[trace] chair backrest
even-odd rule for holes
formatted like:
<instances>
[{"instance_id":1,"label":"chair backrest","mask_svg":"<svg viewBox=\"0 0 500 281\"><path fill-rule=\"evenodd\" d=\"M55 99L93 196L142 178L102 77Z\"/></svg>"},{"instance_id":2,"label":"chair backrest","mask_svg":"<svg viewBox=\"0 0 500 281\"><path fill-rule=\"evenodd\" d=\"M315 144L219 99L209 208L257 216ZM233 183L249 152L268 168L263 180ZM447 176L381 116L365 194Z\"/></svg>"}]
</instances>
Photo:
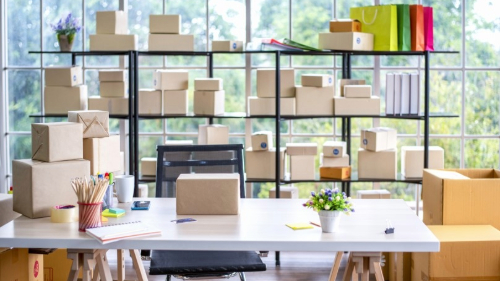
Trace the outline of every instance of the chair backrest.
<instances>
[{"instance_id":1,"label":"chair backrest","mask_svg":"<svg viewBox=\"0 0 500 281\"><path fill-rule=\"evenodd\" d=\"M245 197L243 165L243 144L225 144L223 145L189 145L177 146L161 145L157 146L157 162L156 185L156 197L175 197L176 181L180 174L191 173L239 173L240 177L240 194L241 198Z\"/></svg>"}]
</instances>

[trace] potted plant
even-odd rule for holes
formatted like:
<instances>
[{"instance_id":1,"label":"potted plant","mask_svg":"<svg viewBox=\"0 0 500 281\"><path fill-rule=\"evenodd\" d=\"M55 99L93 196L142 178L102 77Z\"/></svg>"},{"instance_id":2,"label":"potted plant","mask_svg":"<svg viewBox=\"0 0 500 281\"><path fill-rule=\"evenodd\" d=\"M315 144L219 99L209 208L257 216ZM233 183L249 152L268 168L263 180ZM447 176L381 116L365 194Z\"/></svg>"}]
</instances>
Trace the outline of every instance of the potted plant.
<instances>
[{"instance_id":1,"label":"potted plant","mask_svg":"<svg viewBox=\"0 0 500 281\"><path fill-rule=\"evenodd\" d=\"M311 196L306 203L303 204L304 207L313 208L314 211L318 212L323 233L324 232L330 233L338 231L341 216L341 212L347 215L355 211L351 202L351 198L346 196L345 192L340 193L337 187L334 189L321 189L320 193L311 192Z\"/></svg>"},{"instance_id":2,"label":"potted plant","mask_svg":"<svg viewBox=\"0 0 500 281\"><path fill-rule=\"evenodd\" d=\"M61 51L71 51L76 33L81 30L78 19L73 17L70 12L65 18L61 18L55 25L51 24L52 29L56 32L57 37L59 45Z\"/></svg>"}]
</instances>

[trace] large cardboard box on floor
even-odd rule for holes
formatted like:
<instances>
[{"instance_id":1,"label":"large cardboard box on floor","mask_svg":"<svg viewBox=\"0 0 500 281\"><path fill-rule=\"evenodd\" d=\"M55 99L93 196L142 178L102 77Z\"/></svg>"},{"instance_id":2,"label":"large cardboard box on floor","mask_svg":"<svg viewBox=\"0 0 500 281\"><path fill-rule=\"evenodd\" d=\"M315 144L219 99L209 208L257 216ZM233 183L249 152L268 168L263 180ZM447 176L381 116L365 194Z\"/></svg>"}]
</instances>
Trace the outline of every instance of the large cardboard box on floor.
<instances>
[{"instance_id":1,"label":"large cardboard box on floor","mask_svg":"<svg viewBox=\"0 0 500 281\"><path fill-rule=\"evenodd\" d=\"M44 262L43 255L41 254L35 254L29 253L28 256L28 281L44 281Z\"/></svg>"},{"instance_id":2,"label":"large cardboard box on floor","mask_svg":"<svg viewBox=\"0 0 500 281\"><path fill-rule=\"evenodd\" d=\"M8 223L20 216L21 215L13 211L13 195L11 194L4 194L0 193L0 227L7 223ZM1 249L0 247L0 251L1 253Z\"/></svg>"},{"instance_id":3,"label":"large cardboard box on floor","mask_svg":"<svg viewBox=\"0 0 500 281\"><path fill-rule=\"evenodd\" d=\"M175 91L173 90L169 91L165 90L163 92L163 114L188 114L188 90L179 90Z\"/></svg>"},{"instance_id":4,"label":"large cardboard box on floor","mask_svg":"<svg viewBox=\"0 0 500 281\"><path fill-rule=\"evenodd\" d=\"M153 81L154 89L161 90L188 90L188 85L189 75L188 71L178 70L156 70L153 74Z\"/></svg>"},{"instance_id":5,"label":"large cardboard box on floor","mask_svg":"<svg viewBox=\"0 0 500 281\"><path fill-rule=\"evenodd\" d=\"M322 115L333 116L334 108L333 100L334 94L334 87L308 87L296 86L296 115Z\"/></svg>"},{"instance_id":6,"label":"large cardboard box on floor","mask_svg":"<svg viewBox=\"0 0 500 281\"><path fill-rule=\"evenodd\" d=\"M216 40L212 41L212 51L216 51L235 52L239 52L243 51L243 42L241 41L220 40L219 40Z\"/></svg>"},{"instance_id":7,"label":"large cardboard box on floor","mask_svg":"<svg viewBox=\"0 0 500 281\"><path fill-rule=\"evenodd\" d=\"M193 110L195 115L221 115L225 113L225 93L224 89L219 91L194 91L194 101Z\"/></svg>"},{"instance_id":8,"label":"large cardboard box on floor","mask_svg":"<svg viewBox=\"0 0 500 281\"><path fill-rule=\"evenodd\" d=\"M333 101L334 105L334 115L355 116L380 115L380 98L375 96L370 97L372 98L355 98L334 97Z\"/></svg>"},{"instance_id":9,"label":"large cardboard box on floor","mask_svg":"<svg viewBox=\"0 0 500 281\"><path fill-rule=\"evenodd\" d=\"M151 14L149 17L149 32L152 34L180 34L181 30L181 15L173 14L166 15L164 14L159 14L155 15Z\"/></svg>"},{"instance_id":10,"label":"large cardboard box on floor","mask_svg":"<svg viewBox=\"0 0 500 281\"><path fill-rule=\"evenodd\" d=\"M275 98L266 98L252 97L248 97L249 105L249 116L260 115L266 116L271 115L275 115L276 107ZM280 115L285 115L292 116L296 114L296 98L280 98Z\"/></svg>"},{"instance_id":11,"label":"large cardboard box on floor","mask_svg":"<svg viewBox=\"0 0 500 281\"><path fill-rule=\"evenodd\" d=\"M141 174L147 176L155 176L156 174L157 162L157 158L153 157L144 157L142 158L141 159Z\"/></svg>"},{"instance_id":12,"label":"large cardboard box on floor","mask_svg":"<svg viewBox=\"0 0 500 281\"><path fill-rule=\"evenodd\" d=\"M257 96L259 97L276 98L276 69L257 69ZM294 69L280 69L280 97L295 97L295 73Z\"/></svg>"},{"instance_id":13,"label":"large cardboard box on floor","mask_svg":"<svg viewBox=\"0 0 500 281\"><path fill-rule=\"evenodd\" d=\"M489 225L447 225L439 226L427 226L430 230L438 239L440 243L440 251L428 253L412 253L412 260L411 281L417 281L450 280L472 281L481 280L500 280L500 231Z\"/></svg>"},{"instance_id":14,"label":"large cardboard box on floor","mask_svg":"<svg viewBox=\"0 0 500 281\"><path fill-rule=\"evenodd\" d=\"M47 162L52 162L76 159L81 159L83 155L83 127L81 123L65 122L56 122L54 123L35 123L31 124L32 144L32 159Z\"/></svg>"},{"instance_id":15,"label":"large cardboard box on floor","mask_svg":"<svg viewBox=\"0 0 500 281\"><path fill-rule=\"evenodd\" d=\"M90 171L92 175L96 175L99 173L103 174L107 172L115 172L120 170L120 135L113 135L113 136L102 138L92 138L84 139L83 144L83 158L90 161Z\"/></svg>"},{"instance_id":16,"label":"large cardboard box on floor","mask_svg":"<svg viewBox=\"0 0 500 281\"><path fill-rule=\"evenodd\" d=\"M121 35L111 34L95 34L93 35L89 35L90 45L90 51L123 51L138 50L138 39L137 35L133 35L125 34Z\"/></svg>"},{"instance_id":17,"label":"large cardboard box on floor","mask_svg":"<svg viewBox=\"0 0 500 281\"><path fill-rule=\"evenodd\" d=\"M82 66L71 66L69 67L49 67L45 68L45 86L62 86L71 87L83 84Z\"/></svg>"},{"instance_id":18,"label":"large cardboard box on floor","mask_svg":"<svg viewBox=\"0 0 500 281\"><path fill-rule=\"evenodd\" d=\"M318 47L319 49L340 50L345 50L349 51L354 50L365 51L369 51L373 50L373 43L374 35L369 33L353 32L338 32L334 33L319 33L319 40Z\"/></svg>"},{"instance_id":19,"label":"large cardboard box on floor","mask_svg":"<svg viewBox=\"0 0 500 281\"><path fill-rule=\"evenodd\" d=\"M316 171L315 166L315 155L290 155L290 180L314 180ZM287 152L288 154L288 147Z\"/></svg>"},{"instance_id":20,"label":"large cardboard box on floor","mask_svg":"<svg viewBox=\"0 0 500 281\"><path fill-rule=\"evenodd\" d=\"M349 155L346 155L342 157L325 157L322 152L320 155L320 166L329 167L343 167L350 166L349 157Z\"/></svg>"},{"instance_id":21,"label":"large cardboard box on floor","mask_svg":"<svg viewBox=\"0 0 500 281\"><path fill-rule=\"evenodd\" d=\"M188 34L149 34L148 49L150 51L194 51L194 35Z\"/></svg>"},{"instance_id":22,"label":"large cardboard box on floor","mask_svg":"<svg viewBox=\"0 0 500 281\"><path fill-rule=\"evenodd\" d=\"M204 144L202 145L211 144L229 144L229 128L226 126L218 124L213 124L211 125L199 125L198 136L198 144Z\"/></svg>"},{"instance_id":23,"label":"large cardboard box on floor","mask_svg":"<svg viewBox=\"0 0 500 281\"><path fill-rule=\"evenodd\" d=\"M240 175L235 173L233 174L181 174L176 181L176 211L177 215L239 215L240 185Z\"/></svg>"},{"instance_id":24,"label":"large cardboard box on floor","mask_svg":"<svg viewBox=\"0 0 500 281\"><path fill-rule=\"evenodd\" d=\"M44 87L44 110L46 114L65 114L69 111L76 110L87 110L87 102L88 94L86 85L80 85L73 87L49 86Z\"/></svg>"},{"instance_id":25,"label":"large cardboard box on floor","mask_svg":"<svg viewBox=\"0 0 500 281\"><path fill-rule=\"evenodd\" d=\"M128 23L127 14L123 11L96 11L96 34L127 34L128 30Z\"/></svg>"},{"instance_id":26,"label":"large cardboard box on floor","mask_svg":"<svg viewBox=\"0 0 500 281\"><path fill-rule=\"evenodd\" d=\"M397 150L395 149L388 150L377 152L368 151L361 148L359 148L358 153L358 175L360 179L388 179L395 180L397 177Z\"/></svg>"},{"instance_id":27,"label":"large cardboard box on floor","mask_svg":"<svg viewBox=\"0 0 500 281\"><path fill-rule=\"evenodd\" d=\"M401 173L407 178L422 178L423 174L424 160L424 146L402 146L401 149ZM428 169L444 169L444 149L440 147L436 146L429 146L429 164Z\"/></svg>"},{"instance_id":28,"label":"large cardboard box on floor","mask_svg":"<svg viewBox=\"0 0 500 281\"><path fill-rule=\"evenodd\" d=\"M129 98L109 98L96 96L88 97L88 110L96 110L107 111L111 114L118 115L127 115L129 106Z\"/></svg>"},{"instance_id":29,"label":"large cardboard box on floor","mask_svg":"<svg viewBox=\"0 0 500 281\"><path fill-rule=\"evenodd\" d=\"M107 82L102 81L101 83L100 81L100 96L103 97L126 97L128 96L127 83L123 81L119 81Z\"/></svg>"},{"instance_id":30,"label":"large cardboard box on floor","mask_svg":"<svg viewBox=\"0 0 500 281\"><path fill-rule=\"evenodd\" d=\"M102 82L112 82L127 81L127 72L124 70L100 70L99 73L99 81Z\"/></svg>"},{"instance_id":31,"label":"large cardboard box on floor","mask_svg":"<svg viewBox=\"0 0 500 281\"><path fill-rule=\"evenodd\" d=\"M361 136L360 147L366 150L376 152L393 149L397 149L397 131L394 129L382 127L375 127L377 128L365 129L361 130Z\"/></svg>"},{"instance_id":32,"label":"large cardboard box on floor","mask_svg":"<svg viewBox=\"0 0 500 281\"><path fill-rule=\"evenodd\" d=\"M255 151L251 148L247 148L245 152L245 170L247 178L262 179L275 179L276 173L276 148L273 148L266 151ZM281 148L280 157L280 176L282 180L284 177L284 154L285 148Z\"/></svg>"},{"instance_id":33,"label":"large cardboard box on floor","mask_svg":"<svg viewBox=\"0 0 500 281\"><path fill-rule=\"evenodd\" d=\"M291 186L280 186L280 198L289 199L299 199L299 191L297 187L294 187L293 185ZM269 198L276 198L276 189L274 186L269 192Z\"/></svg>"},{"instance_id":34,"label":"large cardboard box on floor","mask_svg":"<svg viewBox=\"0 0 500 281\"><path fill-rule=\"evenodd\" d=\"M273 142L272 132L270 131L262 131L252 134L251 139L251 146L254 152L255 151L263 151L268 150L274 147Z\"/></svg>"},{"instance_id":35,"label":"large cardboard box on floor","mask_svg":"<svg viewBox=\"0 0 500 281\"><path fill-rule=\"evenodd\" d=\"M328 74L304 74L302 75L301 76L301 83L302 87L333 87L333 76Z\"/></svg>"},{"instance_id":36,"label":"large cardboard box on floor","mask_svg":"<svg viewBox=\"0 0 500 281\"><path fill-rule=\"evenodd\" d=\"M5 281L28 281L28 249L16 249L9 249L5 251L0 251L0 280Z\"/></svg>"},{"instance_id":37,"label":"large cardboard box on floor","mask_svg":"<svg viewBox=\"0 0 500 281\"><path fill-rule=\"evenodd\" d=\"M44 275L44 281L67 281L71 268L72 260L67 258L67 249L56 249L55 251L47 255L43 255ZM79 278L83 277L81 270Z\"/></svg>"},{"instance_id":38,"label":"large cardboard box on floor","mask_svg":"<svg viewBox=\"0 0 500 281\"><path fill-rule=\"evenodd\" d=\"M148 89L140 89L139 92L139 114L158 114L158 115L162 114L162 93L160 90Z\"/></svg>"},{"instance_id":39,"label":"large cardboard box on floor","mask_svg":"<svg viewBox=\"0 0 500 281\"><path fill-rule=\"evenodd\" d=\"M81 123L83 127L83 138L104 137L109 137L109 112L105 111L93 110L89 110L85 111L68 111L68 121L71 122Z\"/></svg>"},{"instance_id":40,"label":"large cardboard box on floor","mask_svg":"<svg viewBox=\"0 0 500 281\"><path fill-rule=\"evenodd\" d=\"M86 160L74 160L55 162L50 163L37 161L29 159L13 160L12 164L13 184L15 191L13 195L13 210L30 218L50 217L52 207L56 205L65 205L69 204L76 205L77 199L76 195L71 187L71 180L78 177L90 177L90 162Z\"/></svg>"}]
</instances>

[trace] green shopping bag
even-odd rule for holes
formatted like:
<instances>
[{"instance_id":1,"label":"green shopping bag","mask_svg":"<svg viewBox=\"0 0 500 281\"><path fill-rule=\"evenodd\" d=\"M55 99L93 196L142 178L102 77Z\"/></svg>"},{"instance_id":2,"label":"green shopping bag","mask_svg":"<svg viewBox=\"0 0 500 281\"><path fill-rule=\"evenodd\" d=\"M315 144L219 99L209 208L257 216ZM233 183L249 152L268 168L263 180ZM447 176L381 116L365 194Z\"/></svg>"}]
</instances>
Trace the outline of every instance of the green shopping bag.
<instances>
[{"instance_id":1,"label":"green shopping bag","mask_svg":"<svg viewBox=\"0 0 500 281\"><path fill-rule=\"evenodd\" d=\"M410 14L410 10L409 5L405 4L396 4L397 8L398 32L398 51L411 51L411 31Z\"/></svg>"},{"instance_id":2,"label":"green shopping bag","mask_svg":"<svg viewBox=\"0 0 500 281\"><path fill-rule=\"evenodd\" d=\"M350 18L359 20L361 23L361 32L370 33L374 34L374 51L398 51L397 7L394 5L377 5L379 6L354 7L350 9Z\"/></svg>"}]
</instances>

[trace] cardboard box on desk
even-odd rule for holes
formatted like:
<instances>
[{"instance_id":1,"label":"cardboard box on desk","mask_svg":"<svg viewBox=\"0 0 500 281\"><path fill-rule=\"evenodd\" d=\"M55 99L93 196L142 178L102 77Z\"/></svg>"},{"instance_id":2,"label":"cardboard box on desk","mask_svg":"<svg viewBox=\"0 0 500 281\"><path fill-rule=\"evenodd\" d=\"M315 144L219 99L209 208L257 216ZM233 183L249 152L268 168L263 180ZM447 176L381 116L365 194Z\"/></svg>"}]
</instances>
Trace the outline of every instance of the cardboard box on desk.
<instances>
[{"instance_id":1,"label":"cardboard box on desk","mask_svg":"<svg viewBox=\"0 0 500 281\"><path fill-rule=\"evenodd\" d=\"M212 51L216 51L235 52L239 52L243 51L243 42L241 41L219 40L216 40L212 41Z\"/></svg>"},{"instance_id":2,"label":"cardboard box on desk","mask_svg":"<svg viewBox=\"0 0 500 281\"><path fill-rule=\"evenodd\" d=\"M320 165L326 167L343 167L350 166L349 157L349 155L346 155L342 157L325 157L323 153L321 153L320 156Z\"/></svg>"},{"instance_id":3,"label":"cardboard box on desk","mask_svg":"<svg viewBox=\"0 0 500 281\"><path fill-rule=\"evenodd\" d=\"M16 190L13 195L14 205L14 211L30 218L34 218L49 217L51 213L51 208L56 205L67 204L71 204L76 205L77 199L76 195L71 187L71 180L77 177L90 177L90 162L86 160L72 160L48 163L27 159L22 160L13 160L12 164L13 178L13 184Z\"/></svg>"},{"instance_id":4,"label":"cardboard box on desk","mask_svg":"<svg viewBox=\"0 0 500 281\"><path fill-rule=\"evenodd\" d=\"M280 198L287 199L299 199L299 192L297 187L291 186L280 186ZM276 198L276 189L274 186L269 192L269 198Z\"/></svg>"},{"instance_id":5,"label":"cardboard box on desk","mask_svg":"<svg viewBox=\"0 0 500 281\"><path fill-rule=\"evenodd\" d=\"M387 190L383 189L379 189L377 190L358 190L357 193L357 198L360 199L391 199L391 193Z\"/></svg>"},{"instance_id":6,"label":"cardboard box on desk","mask_svg":"<svg viewBox=\"0 0 500 281\"><path fill-rule=\"evenodd\" d=\"M194 35L188 34L149 34L148 47L148 51L194 51Z\"/></svg>"},{"instance_id":7,"label":"cardboard box on desk","mask_svg":"<svg viewBox=\"0 0 500 281\"><path fill-rule=\"evenodd\" d=\"M315 155L290 155L290 180L315 180ZM288 153L288 147L287 149L287 155Z\"/></svg>"},{"instance_id":8,"label":"cardboard box on desk","mask_svg":"<svg viewBox=\"0 0 500 281\"><path fill-rule=\"evenodd\" d=\"M264 115L262 116L271 115L275 115L276 107L275 98L266 98L252 97L248 97L249 103L249 116ZM296 98L280 98L280 114L283 115L294 116L296 113Z\"/></svg>"},{"instance_id":9,"label":"cardboard box on desk","mask_svg":"<svg viewBox=\"0 0 500 281\"><path fill-rule=\"evenodd\" d=\"M114 81L116 82L100 82L100 96L103 97L127 97L128 95L127 83L122 81L118 82Z\"/></svg>"},{"instance_id":10,"label":"cardboard box on desk","mask_svg":"<svg viewBox=\"0 0 500 281\"><path fill-rule=\"evenodd\" d=\"M169 91L165 90L163 92L163 114L178 114L183 115L188 114L188 90L179 90L175 91L173 90Z\"/></svg>"},{"instance_id":11,"label":"cardboard box on desk","mask_svg":"<svg viewBox=\"0 0 500 281\"><path fill-rule=\"evenodd\" d=\"M345 85L344 88L344 97L349 98L371 98L372 94L372 89L371 85Z\"/></svg>"},{"instance_id":12,"label":"cardboard box on desk","mask_svg":"<svg viewBox=\"0 0 500 281\"><path fill-rule=\"evenodd\" d=\"M333 76L328 74L304 74L302 75L301 76L301 83L302 87L333 87Z\"/></svg>"},{"instance_id":13,"label":"cardboard box on desk","mask_svg":"<svg viewBox=\"0 0 500 281\"><path fill-rule=\"evenodd\" d=\"M28 256L28 281L44 281L44 262L43 255L41 254L37 254L29 253Z\"/></svg>"},{"instance_id":14,"label":"cardboard box on desk","mask_svg":"<svg viewBox=\"0 0 500 281\"><path fill-rule=\"evenodd\" d=\"M263 98L276 98L276 69L257 69L257 96ZM295 97L295 73L294 69L280 69L280 97Z\"/></svg>"},{"instance_id":15,"label":"cardboard box on desk","mask_svg":"<svg viewBox=\"0 0 500 281\"><path fill-rule=\"evenodd\" d=\"M308 87L296 86L296 115L325 115L332 116L334 111L333 101L334 93L334 87Z\"/></svg>"},{"instance_id":16,"label":"cardboard box on desk","mask_svg":"<svg viewBox=\"0 0 500 281\"><path fill-rule=\"evenodd\" d=\"M127 34L128 30L128 25L127 14L123 11L96 11L96 34Z\"/></svg>"},{"instance_id":17,"label":"cardboard box on desk","mask_svg":"<svg viewBox=\"0 0 500 281\"><path fill-rule=\"evenodd\" d=\"M103 174L106 172L115 172L120 170L120 135L113 135L113 136L102 138L92 138L84 139L83 144L83 158L90 161L90 171L92 175L96 175L99 173Z\"/></svg>"},{"instance_id":18,"label":"cardboard box on desk","mask_svg":"<svg viewBox=\"0 0 500 281\"><path fill-rule=\"evenodd\" d=\"M340 141L327 141L323 144L322 151L323 151L322 156L327 157L334 157L339 158L343 157L347 155L346 150L346 142Z\"/></svg>"},{"instance_id":19,"label":"cardboard box on desk","mask_svg":"<svg viewBox=\"0 0 500 281\"><path fill-rule=\"evenodd\" d=\"M158 114L158 115L162 114L162 91L158 90L150 89L139 89L139 114Z\"/></svg>"},{"instance_id":20,"label":"cardboard box on desk","mask_svg":"<svg viewBox=\"0 0 500 281\"><path fill-rule=\"evenodd\" d=\"M345 86L350 85L365 85L366 83L366 81L362 79L339 79L339 89L340 97L344 97L344 94Z\"/></svg>"},{"instance_id":21,"label":"cardboard box on desk","mask_svg":"<svg viewBox=\"0 0 500 281\"><path fill-rule=\"evenodd\" d=\"M356 99L340 97L334 97L333 101L334 103L334 115L355 116L380 115L380 98L373 96L370 98L358 98Z\"/></svg>"},{"instance_id":22,"label":"cardboard box on desk","mask_svg":"<svg viewBox=\"0 0 500 281\"><path fill-rule=\"evenodd\" d=\"M180 34L181 30L181 15L172 14L168 15L161 14L155 15L151 14L149 17L149 30L151 34Z\"/></svg>"},{"instance_id":23,"label":"cardboard box on desk","mask_svg":"<svg viewBox=\"0 0 500 281\"><path fill-rule=\"evenodd\" d=\"M0 194L0 227L10 222L20 216L21 215L13 211L13 195L11 194ZM2 252L1 248L0 247L0 252Z\"/></svg>"},{"instance_id":24,"label":"cardboard box on desk","mask_svg":"<svg viewBox=\"0 0 500 281\"><path fill-rule=\"evenodd\" d=\"M111 114L120 115L127 115L129 106L129 98L109 98L103 97L93 96L88 98L88 104L89 110L98 110L107 111Z\"/></svg>"},{"instance_id":25,"label":"cardboard box on desk","mask_svg":"<svg viewBox=\"0 0 500 281\"><path fill-rule=\"evenodd\" d=\"M95 110L88 110L84 111L68 111L68 121L70 122L81 123L83 127L83 138L105 137L109 137L109 112L105 111Z\"/></svg>"},{"instance_id":26,"label":"cardboard box on desk","mask_svg":"<svg viewBox=\"0 0 500 281\"><path fill-rule=\"evenodd\" d=\"M60 86L71 87L83 84L83 79L82 70L81 66L72 66L70 67L49 67L45 68L45 86Z\"/></svg>"},{"instance_id":27,"label":"cardboard box on desk","mask_svg":"<svg viewBox=\"0 0 500 281\"><path fill-rule=\"evenodd\" d=\"M342 50L351 51L355 50L364 51L373 51L373 41L374 35L369 33L353 32L340 32L338 33L319 33L319 40L318 47L319 49Z\"/></svg>"},{"instance_id":28,"label":"cardboard box on desk","mask_svg":"<svg viewBox=\"0 0 500 281\"><path fill-rule=\"evenodd\" d=\"M121 81L126 82L127 80L127 74L125 70L100 70L99 73L99 81L102 82L119 82Z\"/></svg>"},{"instance_id":29,"label":"cardboard box on desk","mask_svg":"<svg viewBox=\"0 0 500 281\"><path fill-rule=\"evenodd\" d=\"M155 176L156 174L157 162L157 158L153 157L144 157L142 158L141 159L141 174L147 176Z\"/></svg>"},{"instance_id":30,"label":"cardboard box on desk","mask_svg":"<svg viewBox=\"0 0 500 281\"><path fill-rule=\"evenodd\" d=\"M37 123L31 124L32 142L32 159L47 162L52 162L76 159L81 159L83 155L83 127L81 123L65 122L57 122L55 123Z\"/></svg>"},{"instance_id":31,"label":"cardboard box on desk","mask_svg":"<svg viewBox=\"0 0 500 281\"><path fill-rule=\"evenodd\" d=\"M361 25L360 21L356 20L348 19L335 19L331 21L330 20L329 27L330 32L361 32Z\"/></svg>"},{"instance_id":32,"label":"cardboard box on desk","mask_svg":"<svg viewBox=\"0 0 500 281\"><path fill-rule=\"evenodd\" d=\"M368 179L388 179L395 180L397 177L397 150L395 149L388 150L377 152L368 151L361 148L358 151L358 174L359 178Z\"/></svg>"},{"instance_id":33,"label":"cardboard box on desk","mask_svg":"<svg viewBox=\"0 0 500 281\"><path fill-rule=\"evenodd\" d=\"M199 125L198 136L198 144L204 144L202 145L213 144L229 144L229 129L227 126L216 124L210 125Z\"/></svg>"},{"instance_id":34,"label":"cardboard box on desk","mask_svg":"<svg viewBox=\"0 0 500 281\"><path fill-rule=\"evenodd\" d=\"M188 90L188 85L189 75L188 71L178 70L156 70L153 75L153 81L154 89L161 90Z\"/></svg>"},{"instance_id":35,"label":"cardboard box on desk","mask_svg":"<svg viewBox=\"0 0 500 281\"><path fill-rule=\"evenodd\" d=\"M261 131L253 134L252 133L251 139L251 143L253 151L263 151L268 150L273 148L273 141L272 132L268 131Z\"/></svg>"},{"instance_id":36,"label":"cardboard box on desk","mask_svg":"<svg viewBox=\"0 0 500 281\"><path fill-rule=\"evenodd\" d=\"M292 155L290 156L297 155L317 155L317 144L315 143L286 143L286 151L287 155Z\"/></svg>"},{"instance_id":37,"label":"cardboard box on desk","mask_svg":"<svg viewBox=\"0 0 500 281\"><path fill-rule=\"evenodd\" d=\"M407 178L422 178L423 174L424 166L424 146L402 146L401 149L401 173ZM440 147L436 146L429 146L429 169L444 169L444 149Z\"/></svg>"},{"instance_id":38,"label":"cardboard box on desk","mask_svg":"<svg viewBox=\"0 0 500 281\"><path fill-rule=\"evenodd\" d=\"M44 87L44 109L46 114L65 114L69 111L76 110L87 110L87 85L80 85L73 87L49 86Z\"/></svg>"},{"instance_id":39,"label":"cardboard box on desk","mask_svg":"<svg viewBox=\"0 0 500 281\"><path fill-rule=\"evenodd\" d=\"M225 113L225 90L219 91L194 91L194 103L193 110L195 115L221 115Z\"/></svg>"},{"instance_id":40,"label":"cardboard box on desk","mask_svg":"<svg viewBox=\"0 0 500 281\"><path fill-rule=\"evenodd\" d=\"M275 179L276 175L276 148L273 148L266 151L255 151L251 148L247 148L245 152L245 170L247 178L260 179ZM284 179L284 154L285 148L281 148L280 157L280 175L281 179Z\"/></svg>"},{"instance_id":41,"label":"cardboard box on desk","mask_svg":"<svg viewBox=\"0 0 500 281\"><path fill-rule=\"evenodd\" d=\"M378 127L374 128L361 130L361 136L360 147L366 150L371 151L377 152L392 149L397 149L397 132L395 129L382 127Z\"/></svg>"},{"instance_id":42,"label":"cardboard box on desk","mask_svg":"<svg viewBox=\"0 0 500 281\"><path fill-rule=\"evenodd\" d=\"M195 91L218 91L223 90L223 80L220 78L196 78L194 82Z\"/></svg>"},{"instance_id":43,"label":"cardboard box on desk","mask_svg":"<svg viewBox=\"0 0 500 281\"><path fill-rule=\"evenodd\" d=\"M18 281L29 280L28 273L28 249L22 248L24 249L13 248L15 249L9 249L5 251L0 251L0 280L5 281Z\"/></svg>"},{"instance_id":44,"label":"cardboard box on desk","mask_svg":"<svg viewBox=\"0 0 500 281\"><path fill-rule=\"evenodd\" d=\"M89 35L90 45L90 51L126 51L137 50L138 43L138 39L137 35L133 35L125 34L121 35L111 34L93 34Z\"/></svg>"},{"instance_id":45,"label":"cardboard box on desk","mask_svg":"<svg viewBox=\"0 0 500 281\"><path fill-rule=\"evenodd\" d=\"M176 181L176 215L239 215L240 186L240 179L239 174L181 174Z\"/></svg>"},{"instance_id":46,"label":"cardboard box on desk","mask_svg":"<svg viewBox=\"0 0 500 281\"><path fill-rule=\"evenodd\" d=\"M351 174L351 168L350 166L342 167L328 167L320 166L320 177L322 178L341 179L345 179L350 178Z\"/></svg>"}]
</instances>

